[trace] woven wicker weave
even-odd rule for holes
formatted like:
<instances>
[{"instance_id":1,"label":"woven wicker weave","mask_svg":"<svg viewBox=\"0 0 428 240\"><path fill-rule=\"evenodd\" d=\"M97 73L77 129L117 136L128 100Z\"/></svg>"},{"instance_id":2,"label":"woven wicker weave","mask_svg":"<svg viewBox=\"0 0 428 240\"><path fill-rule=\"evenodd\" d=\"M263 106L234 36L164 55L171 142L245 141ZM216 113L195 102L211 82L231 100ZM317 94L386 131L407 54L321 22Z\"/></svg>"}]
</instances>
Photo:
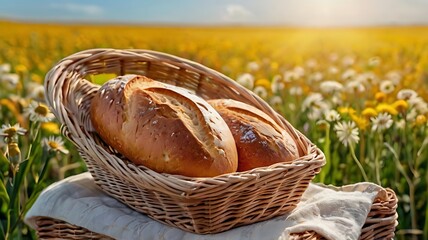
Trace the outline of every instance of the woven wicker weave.
<instances>
[{"instance_id":1,"label":"woven wicker weave","mask_svg":"<svg viewBox=\"0 0 428 240\"><path fill-rule=\"evenodd\" d=\"M285 119L274 111L265 101L227 77L202 65L180 58L162 53L144 50L93 49L74 54L60 61L46 76L45 85L47 100L57 118L63 125L62 131L76 146L87 165L97 185L110 195L136 210L146 214L154 219L190 232L201 233L215 233L227 230L233 227L265 220L293 210L309 183L325 163L325 158L321 151L303 135L292 127ZM99 87L87 80L89 75L105 74L112 73L119 75L130 74L139 74L160 81L186 88L205 99L230 98L253 105L272 117L278 124L288 130L296 141L301 157L289 164L281 163L266 167L209 178L192 178L181 176L157 173L143 166L137 166L122 158L112 149L103 143L93 129L89 119L89 107L93 96Z\"/></svg>"},{"instance_id":2,"label":"woven wicker weave","mask_svg":"<svg viewBox=\"0 0 428 240\"><path fill-rule=\"evenodd\" d=\"M397 199L395 194L391 189L386 189L387 193L387 198L376 198L369 213L365 223L362 229L362 232L359 240L388 239L392 239L394 236L395 229L398 223L396 210L397 206ZM37 226L36 230L40 239L110 239L109 237L96 233L90 231L84 228L73 225L60 220L44 217L39 217L36 222ZM311 230L303 233L293 234L289 240L324 240L326 239Z\"/></svg>"},{"instance_id":3,"label":"woven wicker weave","mask_svg":"<svg viewBox=\"0 0 428 240\"><path fill-rule=\"evenodd\" d=\"M93 239L98 239L108 240L113 239L104 235L89 231L88 229L71 224L60 220L47 217L39 217L36 221L37 226L36 230L39 239L74 239L78 240Z\"/></svg>"},{"instance_id":4,"label":"woven wicker weave","mask_svg":"<svg viewBox=\"0 0 428 240\"><path fill-rule=\"evenodd\" d=\"M359 240L371 240L392 239L395 235L395 230L398 223L397 219L398 215L396 211L398 201L396 196L394 192L390 189L386 189L386 195L387 196L379 196L375 199L361 232ZM325 238L312 231L302 233L294 234L291 236L290 240L325 240ZM385 193L385 192L380 192L380 194Z\"/></svg>"}]
</instances>

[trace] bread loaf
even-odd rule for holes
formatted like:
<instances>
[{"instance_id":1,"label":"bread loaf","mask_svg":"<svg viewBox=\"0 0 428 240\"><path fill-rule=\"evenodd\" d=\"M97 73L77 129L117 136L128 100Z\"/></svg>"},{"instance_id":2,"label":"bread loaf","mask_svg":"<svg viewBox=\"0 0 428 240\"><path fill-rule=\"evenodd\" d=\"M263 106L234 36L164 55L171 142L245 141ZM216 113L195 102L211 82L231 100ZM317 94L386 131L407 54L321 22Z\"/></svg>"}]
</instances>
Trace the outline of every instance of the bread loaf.
<instances>
[{"instance_id":1,"label":"bread loaf","mask_svg":"<svg viewBox=\"0 0 428 240\"><path fill-rule=\"evenodd\" d=\"M217 112L204 100L185 89L156 81L142 76L132 75L125 75L106 82L99 90L92 100L90 112L90 117L94 128L102 139L108 144L131 161L138 165L143 165L157 172L182 175L192 177L210 177L237 171L237 151L232 134L225 122Z\"/></svg>"},{"instance_id":2,"label":"bread loaf","mask_svg":"<svg viewBox=\"0 0 428 240\"><path fill-rule=\"evenodd\" d=\"M238 150L238 171L244 171L259 167L267 166L281 162L289 162L298 157L298 150L294 140L287 131L282 128L269 116L260 110L250 105L238 101L232 100L219 99L208 101L221 115L231 130Z\"/></svg>"}]
</instances>

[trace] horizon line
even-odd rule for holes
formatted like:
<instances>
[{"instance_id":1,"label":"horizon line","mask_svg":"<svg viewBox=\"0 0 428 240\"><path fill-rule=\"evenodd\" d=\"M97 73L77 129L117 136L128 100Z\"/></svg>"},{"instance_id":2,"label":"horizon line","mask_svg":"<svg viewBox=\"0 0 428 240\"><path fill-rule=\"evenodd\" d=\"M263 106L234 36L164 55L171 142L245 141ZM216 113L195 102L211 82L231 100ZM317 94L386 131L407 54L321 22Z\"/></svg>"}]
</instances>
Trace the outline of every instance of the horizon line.
<instances>
[{"instance_id":1,"label":"horizon line","mask_svg":"<svg viewBox=\"0 0 428 240\"><path fill-rule=\"evenodd\" d=\"M98 21L94 20L52 20L13 18L0 16L0 22L24 23L27 24L43 24L66 25L92 25L97 26L101 25L108 26L127 26L158 27L262 27L307 28L369 28L392 27L428 27L428 23L414 22L416 23L393 23L395 22L379 24L360 24L338 25L314 25L308 24L274 23L238 23L234 22L216 23L188 23L166 22L146 22L124 21L108 21L102 20Z\"/></svg>"}]
</instances>

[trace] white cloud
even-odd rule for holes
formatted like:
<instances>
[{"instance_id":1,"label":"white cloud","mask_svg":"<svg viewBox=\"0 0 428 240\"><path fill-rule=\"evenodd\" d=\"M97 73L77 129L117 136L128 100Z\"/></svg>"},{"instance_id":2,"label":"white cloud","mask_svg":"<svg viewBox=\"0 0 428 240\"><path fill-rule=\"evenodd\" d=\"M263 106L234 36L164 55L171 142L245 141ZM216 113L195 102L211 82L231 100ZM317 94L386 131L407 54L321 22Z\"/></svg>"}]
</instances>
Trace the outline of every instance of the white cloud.
<instances>
[{"instance_id":1,"label":"white cloud","mask_svg":"<svg viewBox=\"0 0 428 240\"><path fill-rule=\"evenodd\" d=\"M227 21L240 21L248 19L252 14L249 10L244 7L244 6L236 4L231 4L226 6L226 10L225 15L223 19Z\"/></svg>"},{"instance_id":2,"label":"white cloud","mask_svg":"<svg viewBox=\"0 0 428 240\"><path fill-rule=\"evenodd\" d=\"M52 8L65 10L66 11L74 13L79 13L89 15L98 15L102 13L103 13L103 9L100 6L87 4L82 4L66 3L60 4L56 3L51 5Z\"/></svg>"}]
</instances>

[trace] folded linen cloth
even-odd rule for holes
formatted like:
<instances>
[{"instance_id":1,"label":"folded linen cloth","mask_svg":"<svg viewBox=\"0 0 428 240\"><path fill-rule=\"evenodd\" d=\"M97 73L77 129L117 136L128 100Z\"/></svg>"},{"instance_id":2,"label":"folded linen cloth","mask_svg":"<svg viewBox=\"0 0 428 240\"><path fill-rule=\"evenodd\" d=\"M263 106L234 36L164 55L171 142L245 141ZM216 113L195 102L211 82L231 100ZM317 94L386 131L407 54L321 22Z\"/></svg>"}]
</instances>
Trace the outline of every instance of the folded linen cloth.
<instances>
[{"instance_id":1,"label":"folded linen cloth","mask_svg":"<svg viewBox=\"0 0 428 240\"><path fill-rule=\"evenodd\" d=\"M290 238L290 234L308 231L314 231L327 239L338 240L347 240L358 239L373 202L380 191L384 191L381 187L371 183L360 183L339 188L314 184L310 184L297 207L289 214L281 216L265 221L235 228L225 232L214 234L202 235L186 232L177 228L167 226L131 209L102 191L96 185L90 173L83 173L68 178L53 184L43 191L25 217L25 222L32 228L37 228L36 217L48 217L64 221L116 239L169 239L178 240L182 239L197 240L236 239L242 240L255 239L278 239L285 240Z\"/></svg>"}]
</instances>

